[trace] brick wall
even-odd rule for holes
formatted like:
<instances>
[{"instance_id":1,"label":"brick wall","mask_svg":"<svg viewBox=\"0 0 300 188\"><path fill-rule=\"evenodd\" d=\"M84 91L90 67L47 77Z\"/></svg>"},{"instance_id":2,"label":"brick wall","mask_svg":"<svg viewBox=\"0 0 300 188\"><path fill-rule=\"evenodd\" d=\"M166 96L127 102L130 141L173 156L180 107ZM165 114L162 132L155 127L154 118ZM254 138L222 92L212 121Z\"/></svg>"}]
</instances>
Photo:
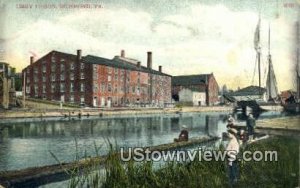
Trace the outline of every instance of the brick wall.
<instances>
[{"instance_id":1,"label":"brick wall","mask_svg":"<svg viewBox=\"0 0 300 188\"><path fill-rule=\"evenodd\" d=\"M94 67L93 73L94 77L93 83L94 87L93 95L96 102L97 106L107 106L110 100L112 106L122 106L130 104L143 103L149 103L150 101L149 84L150 74L145 72L129 70L101 65L93 65ZM155 80L152 84L152 90L155 90L157 92L152 92L152 95L154 102L160 102L165 103L171 101L171 78L167 76L163 76L155 75Z\"/></svg>"},{"instance_id":2,"label":"brick wall","mask_svg":"<svg viewBox=\"0 0 300 188\"><path fill-rule=\"evenodd\" d=\"M208 91L209 105L213 105L217 103L218 103L219 99L218 97L219 93L219 87L216 81L214 76L212 74L210 77L209 75L208 86Z\"/></svg>"},{"instance_id":3,"label":"brick wall","mask_svg":"<svg viewBox=\"0 0 300 188\"><path fill-rule=\"evenodd\" d=\"M63 98L65 102L78 104L83 103L89 106L109 106L122 106L130 104L143 103L150 103L150 91L152 91L152 101L158 103L167 103L171 102L171 76L152 74L153 80L151 85L150 80L151 73L134 70L123 69L99 64L84 63L81 58L81 51L77 51L77 55L68 54L55 51L53 51L28 66L21 72L26 74L26 96L43 99L59 101Z\"/></svg>"}]
</instances>

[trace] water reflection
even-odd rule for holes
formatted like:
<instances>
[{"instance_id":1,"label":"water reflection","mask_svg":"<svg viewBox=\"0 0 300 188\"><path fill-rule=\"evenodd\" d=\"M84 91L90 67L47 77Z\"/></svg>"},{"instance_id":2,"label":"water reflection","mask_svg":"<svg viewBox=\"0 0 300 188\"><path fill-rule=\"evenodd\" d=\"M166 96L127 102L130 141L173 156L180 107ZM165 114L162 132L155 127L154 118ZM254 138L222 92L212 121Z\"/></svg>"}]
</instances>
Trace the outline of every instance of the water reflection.
<instances>
[{"instance_id":1,"label":"water reflection","mask_svg":"<svg viewBox=\"0 0 300 188\"><path fill-rule=\"evenodd\" d=\"M114 142L123 147L146 146L157 145L172 142L174 138L178 136L182 125L186 125L190 132L190 137L197 137L205 135L216 136L220 136L226 130L225 121L227 113L192 113L188 114L177 114L158 116L160 115L143 116L117 117L92 119L90 118L79 121L47 121L18 123L0 124L0 171L47 165L57 163L48 151L52 151L61 161L71 161L75 159L76 154L75 137L76 139L80 158L86 154L89 156L95 156L94 141L97 146L103 145L99 154L105 154L108 150L107 145L103 143L107 140Z\"/></svg>"},{"instance_id":2,"label":"water reflection","mask_svg":"<svg viewBox=\"0 0 300 188\"><path fill-rule=\"evenodd\" d=\"M175 115L136 117L138 116L113 118L90 119L79 121L49 121L21 123L13 123L2 125L0 140L0 170L8 170L17 169L34 166L38 166L55 163L55 161L50 155L49 151L54 152L61 161L72 161L75 157L75 137L77 140L79 156L83 157L85 152L91 156L95 155L94 142L98 145L103 144L107 139L118 144L120 146L130 147L131 146L146 146L155 145L172 142L173 138L178 136L182 125L185 124L189 128L191 137L206 135L218 135L218 131L220 115L216 114L189 114ZM101 149L100 154L104 154L109 150L105 144Z\"/></svg>"}]
</instances>

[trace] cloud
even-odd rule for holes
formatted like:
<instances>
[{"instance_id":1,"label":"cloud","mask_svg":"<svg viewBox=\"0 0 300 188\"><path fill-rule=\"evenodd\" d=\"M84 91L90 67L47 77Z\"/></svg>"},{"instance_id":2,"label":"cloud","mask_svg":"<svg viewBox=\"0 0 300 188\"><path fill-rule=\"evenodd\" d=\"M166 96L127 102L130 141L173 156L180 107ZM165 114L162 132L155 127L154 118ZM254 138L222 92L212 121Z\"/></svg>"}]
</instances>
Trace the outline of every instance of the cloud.
<instances>
[{"instance_id":1,"label":"cloud","mask_svg":"<svg viewBox=\"0 0 300 188\"><path fill-rule=\"evenodd\" d=\"M177 13L170 14L158 18L145 11L131 11L127 9L113 9L105 8L100 10L86 11L76 11L58 18L40 19L17 32L10 34L14 36L7 43L7 56L12 65L16 66L20 69L29 64L29 50L41 56L54 49L75 54L75 49L83 49L83 55L90 54L111 58L119 53L120 49L125 49L127 56L141 60L144 65L146 61L146 51L153 51L154 69L159 65L163 65L163 71L172 75L209 73L214 72L220 85L226 84L233 88L246 86L251 84L252 77L255 64L255 53L253 45L254 32L258 19L258 15L251 12L240 12L232 11L222 5L208 6L200 4L188 8L179 9ZM265 68L266 57L267 35L268 21L272 26L272 50L274 67L281 90L290 88L292 84L286 84L290 73L286 67L292 65L293 58L291 40L291 21L282 16L280 19L272 20L262 19L262 39L263 53L262 60Z\"/></svg>"}]
</instances>

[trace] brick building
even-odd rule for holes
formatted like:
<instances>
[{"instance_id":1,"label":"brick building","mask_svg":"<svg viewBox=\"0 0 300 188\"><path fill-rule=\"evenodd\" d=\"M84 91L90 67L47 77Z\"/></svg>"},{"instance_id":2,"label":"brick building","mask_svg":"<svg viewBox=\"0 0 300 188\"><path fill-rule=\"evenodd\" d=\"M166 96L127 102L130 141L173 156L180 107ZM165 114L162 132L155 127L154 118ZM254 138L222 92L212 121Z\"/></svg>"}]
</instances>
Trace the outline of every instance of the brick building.
<instances>
[{"instance_id":1,"label":"brick building","mask_svg":"<svg viewBox=\"0 0 300 188\"><path fill-rule=\"evenodd\" d=\"M76 55L64 53L56 51L52 51L35 62L32 56L30 59L30 65L21 71L25 73L26 95L35 98L40 98L48 100L61 101L69 103L84 104L88 106L100 107L109 106L125 106L135 104L142 104L161 105L171 102L171 76L163 73L160 65L158 71L152 69L152 52L147 52L147 67L141 65L141 61L125 57L125 52L123 49L120 56L116 56L112 59L108 59L90 55L82 56L82 50L78 50Z\"/></svg>"},{"instance_id":2,"label":"brick building","mask_svg":"<svg viewBox=\"0 0 300 188\"><path fill-rule=\"evenodd\" d=\"M205 92L206 94L206 104L207 106L217 104L219 101L218 94L219 96L219 87L217 82L213 74L213 73L209 74L189 75L176 76L172 76L172 96L175 101L179 101L179 92L183 89L188 89L199 92Z\"/></svg>"}]
</instances>

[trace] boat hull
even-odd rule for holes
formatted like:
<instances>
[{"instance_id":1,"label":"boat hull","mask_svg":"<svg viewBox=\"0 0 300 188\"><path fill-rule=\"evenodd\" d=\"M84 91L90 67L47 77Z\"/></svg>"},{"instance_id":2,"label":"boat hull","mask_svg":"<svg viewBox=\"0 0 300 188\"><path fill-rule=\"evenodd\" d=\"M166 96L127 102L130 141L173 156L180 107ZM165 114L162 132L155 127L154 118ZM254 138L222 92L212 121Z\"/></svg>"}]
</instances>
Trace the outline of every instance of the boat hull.
<instances>
[{"instance_id":1,"label":"boat hull","mask_svg":"<svg viewBox=\"0 0 300 188\"><path fill-rule=\"evenodd\" d=\"M271 111L282 111L284 110L283 106L279 103L273 102L261 102L254 100L250 100L252 101L240 101L239 100L238 105L243 112L244 113L247 115L247 114L256 112Z\"/></svg>"},{"instance_id":2,"label":"boat hull","mask_svg":"<svg viewBox=\"0 0 300 188\"><path fill-rule=\"evenodd\" d=\"M282 111L284 110L283 106L282 106L279 104L261 104L259 105L262 110L267 111Z\"/></svg>"},{"instance_id":3,"label":"boat hull","mask_svg":"<svg viewBox=\"0 0 300 188\"><path fill-rule=\"evenodd\" d=\"M300 113L300 103L291 103L289 104L285 104L283 105L284 111L294 113Z\"/></svg>"}]
</instances>

